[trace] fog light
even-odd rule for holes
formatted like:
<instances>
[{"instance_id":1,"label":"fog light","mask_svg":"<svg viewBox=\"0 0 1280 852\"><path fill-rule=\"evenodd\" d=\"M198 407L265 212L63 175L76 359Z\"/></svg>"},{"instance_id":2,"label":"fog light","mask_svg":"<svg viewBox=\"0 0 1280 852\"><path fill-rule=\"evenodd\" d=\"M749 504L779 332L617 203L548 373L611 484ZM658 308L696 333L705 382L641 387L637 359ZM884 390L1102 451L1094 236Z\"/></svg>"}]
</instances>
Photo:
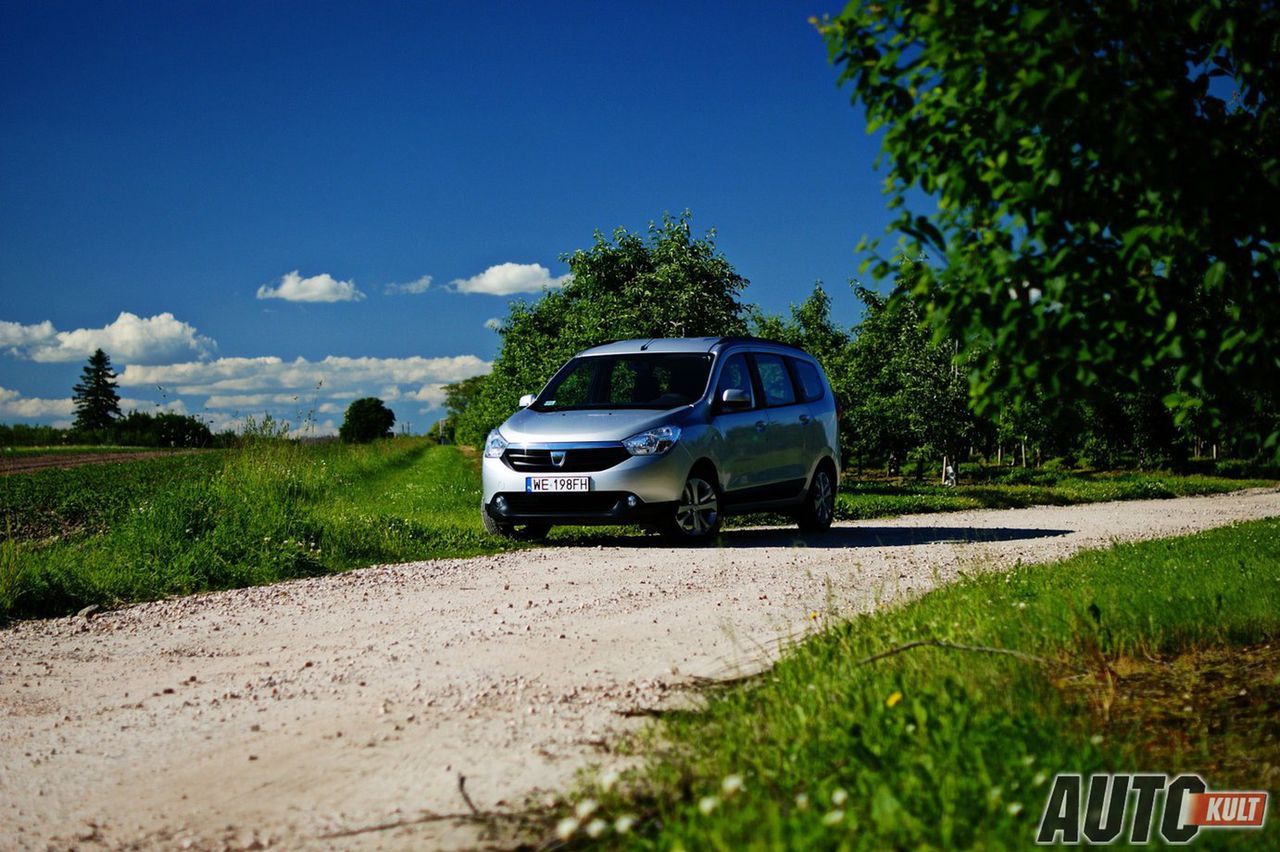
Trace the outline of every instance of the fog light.
<instances>
[{"instance_id":1,"label":"fog light","mask_svg":"<svg viewBox=\"0 0 1280 852\"><path fill-rule=\"evenodd\" d=\"M498 496L494 501L494 505L496 510L501 513L506 513L508 507L506 498L503 496Z\"/></svg>"},{"instance_id":2,"label":"fog light","mask_svg":"<svg viewBox=\"0 0 1280 852\"><path fill-rule=\"evenodd\" d=\"M629 508L635 508L638 504L638 498L634 495L629 495L626 500L627 504Z\"/></svg>"}]
</instances>

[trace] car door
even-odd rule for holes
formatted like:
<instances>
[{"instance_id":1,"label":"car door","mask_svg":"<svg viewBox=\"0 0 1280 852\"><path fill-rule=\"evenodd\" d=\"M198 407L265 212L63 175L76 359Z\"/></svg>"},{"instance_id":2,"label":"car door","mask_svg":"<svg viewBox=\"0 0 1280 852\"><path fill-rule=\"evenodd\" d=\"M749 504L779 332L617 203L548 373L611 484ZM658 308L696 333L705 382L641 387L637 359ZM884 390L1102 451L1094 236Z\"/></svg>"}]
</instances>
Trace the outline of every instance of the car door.
<instances>
[{"instance_id":1,"label":"car door","mask_svg":"<svg viewBox=\"0 0 1280 852\"><path fill-rule=\"evenodd\" d=\"M747 359L742 353L730 355L721 367L712 403L713 409L712 425L719 437L715 461L721 473L726 500L732 502L749 490L765 484L764 472L767 461L767 413L761 408ZM720 401L726 389L743 390L751 401L750 408L729 410L723 408Z\"/></svg>"},{"instance_id":2,"label":"car door","mask_svg":"<svg viewBox=\"0 0 1280 852\"><path fill-rule=\"evenodd\" d=\"M834 433L835 419L830 413L832 406L826 399L826 388L818 367L813 363L805 359L789 357L788 361L797 391L808 419L805 424L804 453L806 474L811 465L832 443L828 436L828 425Z\"/></svg>"},{"instance_id":3,"label":"car door","mask_svg":"<svg viewBox=\"0 0 1280 852\"><path fill-rule=\"evenodd\" d=\"M768 447L763 481L770 486L770 497L775 499L796 496L804 486L807 473L806 439L811 418L807 406L802 403L783 356L771 353L753 353L752 359L768 417Z\"/></svg>"}]
</instances>

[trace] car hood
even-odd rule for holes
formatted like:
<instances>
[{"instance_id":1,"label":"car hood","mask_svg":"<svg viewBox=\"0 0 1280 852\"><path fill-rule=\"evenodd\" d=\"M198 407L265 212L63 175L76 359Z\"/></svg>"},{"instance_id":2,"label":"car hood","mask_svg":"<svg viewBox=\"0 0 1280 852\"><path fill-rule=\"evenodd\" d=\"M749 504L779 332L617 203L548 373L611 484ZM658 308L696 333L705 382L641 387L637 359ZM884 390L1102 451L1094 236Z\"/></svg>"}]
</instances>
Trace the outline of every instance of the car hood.
<instances>
[{"instance_id":1,"label":"car hood","mask_svg":"<svg viewBox=\"0 0 1280 852\"><path fill-rule=\"evenodd\" d=\"M638 409L552 411L540 412L525 408L511 416L500 428L502 434L510 443L581 442L619 441L650 428L671 423L677 414L685 409L684 408L661 411Z\"/></svg>"}]
</instances>

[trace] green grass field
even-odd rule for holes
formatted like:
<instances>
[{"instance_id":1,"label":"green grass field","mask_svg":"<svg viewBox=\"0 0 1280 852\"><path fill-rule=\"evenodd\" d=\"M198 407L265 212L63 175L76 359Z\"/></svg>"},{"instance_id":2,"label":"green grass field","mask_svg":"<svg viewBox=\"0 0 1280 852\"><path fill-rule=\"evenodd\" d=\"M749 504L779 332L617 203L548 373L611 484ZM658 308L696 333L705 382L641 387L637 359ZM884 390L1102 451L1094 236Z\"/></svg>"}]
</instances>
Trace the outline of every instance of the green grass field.
<instances>
[{"instance_id":1,"label":"green grass field","mask_svg":"<svg viewBox=\"0 0 1280 852\"><path fill-rule=\"evenodd\" d=\"M383 562L476 555L524 546L485 535L478 519L480 486L477 460L456 448L435 446L422 439L402 439L355 447L334 443L308 444L258 438L240 449L0 476L0 616L62 615L92 603L107 606L180 594L271 582ZM1090 474L1036 472L1006 474L1034 482L981 484L954 488L906 483L851 483L838 499L839 518L871 518L907 513L1211 493L1266 483L1142 473ZM563 528L552 531L552 544L600 543L639 531L614 528ZM737 525L787 520L766 517L734 520Z\"/></svg>"},{"instance_id":2,"label":"green grass field","mask_svg":"<svg viewBox=\"0 0 1280 852\"><path fill-rule=\"evenodd\" d=\"M1212 789L1280 789L1280 566L1280 520L1271 519L1199 534L1087 552L1064 562L971 577L910 603L831 625L756 679L707 692L705 710L670 713L631 744L641 766L616 781L589 781L548 818L546 828L585 843L586 820L572 815L590 810L597 844L645 849L857 849L1030 848L1052 778L1057 772L1200 771ZM1273 816L1265 832L1201 833L1197 845L1276 849L1280 828ZM1044 661L958 648L917 647L867 663L868 659L917 639L1016 651Z\"/></svg>"}]
</instances>

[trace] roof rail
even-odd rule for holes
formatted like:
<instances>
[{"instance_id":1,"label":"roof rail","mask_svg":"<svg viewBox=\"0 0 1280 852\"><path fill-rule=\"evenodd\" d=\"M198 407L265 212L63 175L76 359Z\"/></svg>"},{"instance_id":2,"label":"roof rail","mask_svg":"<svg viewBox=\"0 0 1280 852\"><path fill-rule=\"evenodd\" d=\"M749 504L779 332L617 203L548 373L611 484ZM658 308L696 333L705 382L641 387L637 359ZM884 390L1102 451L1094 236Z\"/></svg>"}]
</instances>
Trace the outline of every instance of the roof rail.
<instances>
[{"instance_id":1,"label":"roof rail","mask_svg":"<svg viewBox=\"0 0 1280 852\"><path fill-rule=\"evenodd\" d=\"M766 344L803 352L804 350L795 345L771 339L752 336L726 336L719 338L715 345L717 346L733 344Z\"/></svg>"}]
</instances>

